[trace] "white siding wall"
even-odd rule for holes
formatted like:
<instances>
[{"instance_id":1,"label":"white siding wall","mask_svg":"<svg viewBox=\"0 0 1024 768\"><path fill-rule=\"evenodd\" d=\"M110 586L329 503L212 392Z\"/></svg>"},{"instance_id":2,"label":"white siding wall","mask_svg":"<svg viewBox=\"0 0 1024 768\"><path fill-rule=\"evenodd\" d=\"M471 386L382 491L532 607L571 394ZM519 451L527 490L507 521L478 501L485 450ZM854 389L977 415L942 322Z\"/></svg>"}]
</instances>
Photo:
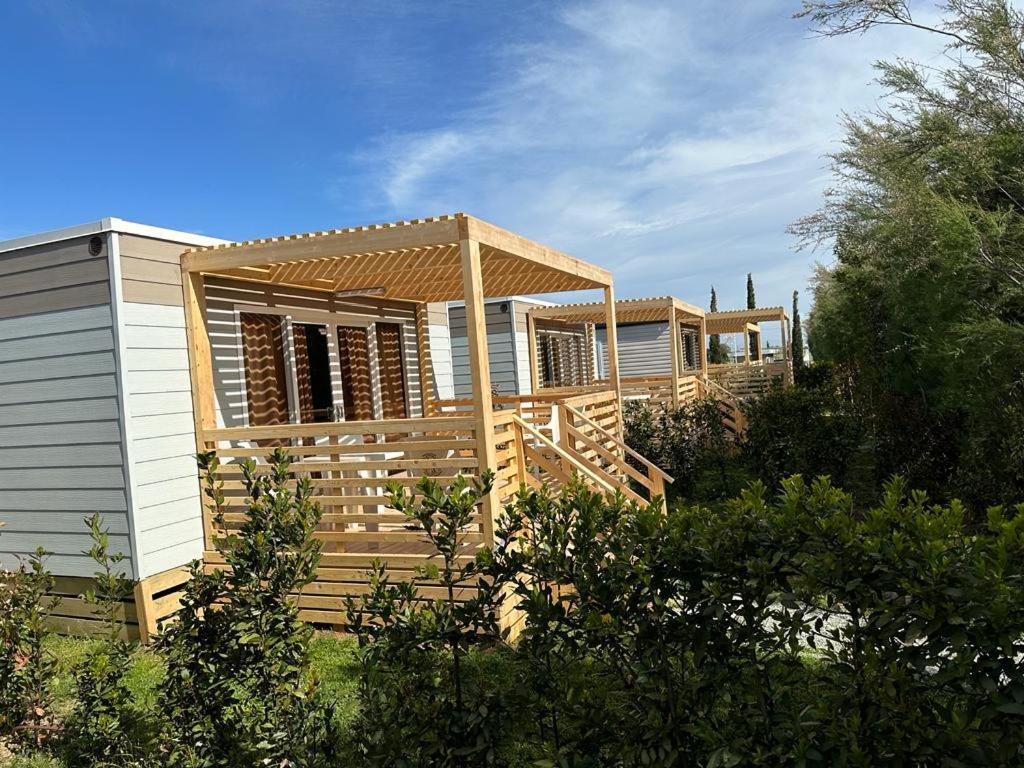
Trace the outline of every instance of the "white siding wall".
<instances>
[{"instance_id":1,"label":"white siding wall","mask_svg":"<svg viewBox=\"0 0 1024 768\"><path fill-rule=\"evenodd\" d=\"M99 511L110 531L110 548L126 553L125 570L132 566L120 433L112 317L109 304L0 318L0 521L7 523L0 531L0 565L16 568L19 558L41 546L53 553L47 564L56 575L90 576L96 566L83 552L90 544L83 517ZM45 293L38 302L46 305Z\"/></svg>"},{"instance_id":2,"label":"white siding wall","mask_svg":"<svg viewBox=\"0 0 1024 768\"><path fill-rule=\"evenodd\" d=\"M122 361L128 412L127 432L130 448L134 514L141 577L156 574L202 556L203 542L200 496L195 457L195 438L183 309L178 306L135 303L124 303L121 312L124 353Z\"/></svg>"},{"instance_id":3,"label":"white siding wall","mask_svg":"<svg viewBox=\"0 0 1024 768\"><path fill-rule=\"evenodd\" d=\"M671 376L671 354L669 346L668 322L618 325L617 330L619 369L620 377L657 376ZM599 379L607 376L607 331L605 327L597 327L595 335L596 341Z\"/></svg>"},{"instance_id":4,"label":"white siding wall","mask_svg":"<svg viewBox=\"0 0 1024 768\"><path fill-rule=\"evenodd\" d=\"M434 395L435 399L450 399L455 397L455 393L452 352L452 344L449 325L448 309L446 303L432 303L427 305L427 316L430 357L433 373L435 391Z\"/></svg>"}]
</instances>

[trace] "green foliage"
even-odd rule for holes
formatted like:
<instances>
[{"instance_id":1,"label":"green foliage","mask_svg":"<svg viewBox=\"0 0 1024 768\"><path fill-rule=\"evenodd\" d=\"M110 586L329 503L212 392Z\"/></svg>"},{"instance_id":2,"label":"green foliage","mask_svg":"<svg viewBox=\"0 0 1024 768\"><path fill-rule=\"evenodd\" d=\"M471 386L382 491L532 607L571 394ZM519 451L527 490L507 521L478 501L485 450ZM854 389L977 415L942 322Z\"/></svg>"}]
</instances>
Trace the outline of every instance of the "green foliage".
<instances>
[{"instance_id":1,"label":"green foliage","mask_svg":"<svg viewBox=\"0 0 1024 768\"><path fill-rule=\"evenodd\" d=\"M642 401L627 401L624 410L624 423L627 444L667 472L675 481L666 489L671 496L711 501L726 498L738 492L747 478L733 456L734 450L727 436L718 403L712 396L687 402L676 408L653 407Z\"/></svg>"},{"instance_id":2,"label":"green foliage","mask_svg":"<svg viewBox=\"0 0 1024 768\"><path fill-rule=\"evenodd\" d=\"M0 736L13 737L17 741L41 745L55 730L50 682L55 668L55 661L45 644L50 635L46 622L49 614L58 603L58 599L47 596L53 591L55 580L46 568L45 563L48 553L40 547L15 571L2 574L0 581Z\"/></svg>"},{"instance_id":3,"label":"green foliage","mask_svg":"<svg viewBox=\"0 0 1024 768\"><path fill-rule=\"evenodd\" d=\"M863 0L808 2L804 12L825 35L860 33L882 25L902 25L930 31L949 43L951 55L926 67L902 60L879 64L880 82L889 96L885 110L847 120L845 148L832 158L837 184L820 212L793 226L806 243L833 243L835 264L819 272L814 287L815 301L810 323L810 344L816 358L840 363L855 375L855 396L872 437L876 461L884 475L897 471L938 498L960 497L979 510L993 501L1009 502L1024 495L1020 429L1024 398L1024 180L1019 171L1024 161L1024 79L1021 10L1002 0L946 3L941 22L913 18L905 3L874 3Z\"/></svg>"},{"instance_id":4,"label":"green foliage","mask_svg":"<svg viewBox=\"0 0 1024 768\"><path fill-rule=\"evenodd\" d=\"M148 721L134 704L133 693L128 684L130 668L137 644L128 641L124 617L125 603L133 598L134 582L121 574L124 553L110 553L108 531L102 525L99 513L85 519L93 543L87 553L99 567L94 576L94 586L81 597L93 607L94 613L104 624L103 640L91 649L75 671L76 705L68 717L68 732L63 750L71 764L85 766L131 766L144 764L153 754L155 730L151 717Z\"/></svg>"},{"instance_id":5,"label":"green foliage","mask_svg":"<svg viewBox=\"0 0 1024 768\"><path fill-rule=\"evenodd\" d=\"M545 492L525 494L505 513L494 558L517 598L523 617L518 678L537 717L521 738L538 742L545 765L1017 765L1024 757L1024 693L1017 666L1024 649L1024 508L991 511L986 530L971 532L959 505L935 506L897 480L888 485L880 505L865 514L855 513L851 498L821 478L809 485L797 476L784 482L781 495L772 502L760 483L715 510L684 506L665 517L657 508L638 508L573 487L556 498Z\"/></svg>"},{"instance_id":6,"label":"green foliage","mask_svg":"<svg viewBox=\"0 0 1024 768\"><path fill-rule=\"evenodd\" d=\"M246 518L237 530L216 543L227 567L208 574L195 562L176 622L165 629L159 645L166 658L167 673L160 687L159 706L166 723L164 740L171 765L245 767L262 764L315 766L330 764L333 743L330 708L318 697L316 680L308 675L311 626L300 620L296 603L290 597L314 580L320 557L319 542L312 537L322 513L312 499L313 487L306 477L295 482L293 491L289 476L289 459L283 448L272 454L268 473L259 473L253 461L242 464L242 476L247 495ZM220 524L224 519L224 501L217 457L211 453L199 455L206 495Z\"/></svg>"},{"instance_id":7,"label":"green foliage","mask_svg":"<svg viewBox=\"0 0 1024 768\"><path fill-rule=\"evenodd\" d=\"M711 364L719 364L729 362L729 354L730 350L727 344L723 342L718 334L709 335L708 348L708 362ZM710 311L715 313L718 309L717 295L714 287L711 287Z\"/></svg>"},{"instance_id":8,"label":"green foliage","mask_svg":"<svg viewBox=\"0 0 1024 768\"><path fill-rule=\"evenodd\" d=\"M803 328L798 306L798 291L793 291L792 321L791 357L794 371L797 371L804 366L804 353Z\"/></svg>"},{"instance_id":9,"label":"green foliage","mask_svg":"<svg viewBox=\"0 0 1024 768\"><path fill-rule=\"evenodd\" d=\"M798 375L802 383L790 388L777 388L744 404L748 425L742 447L743 457L750 469L769 486L776 486L788 475L829 476L837 483L853 489L859 502L870 503L875 493L875 473L871 460L869 439L859 415L847 394L846 380L829 366L813 366Z\"/></svg>"},{"instance_id":10,"label":"green foliage","mask_svg":"<svg viewBox=\"0 0 1024 768\"><path fill-rule=\"evenodd\" d=\"M489 549L472 556L475 545L466 538L467 529L476 526L480 504L492 488L490 474L472 482L460 475L447 490L429 478L422 478L413 493L396 484L389 488L390 505L406 515L410 526L437 550L441 563L423 566L413 579L392 584L384 565L378 562L370 573L370 591L361 601L348 600L348 622L360 640L363 673L360 688L362 711L355 728L357 752L371 765L400 765L477 766L495 764L503 706L501 687L490 687L465 664L471 646L494 643L501 638L497 617L501 599L501 585L487 574L490 567ZM420 592L440 590L440 596L431 600Z\"/></svg>"}]
</instances>

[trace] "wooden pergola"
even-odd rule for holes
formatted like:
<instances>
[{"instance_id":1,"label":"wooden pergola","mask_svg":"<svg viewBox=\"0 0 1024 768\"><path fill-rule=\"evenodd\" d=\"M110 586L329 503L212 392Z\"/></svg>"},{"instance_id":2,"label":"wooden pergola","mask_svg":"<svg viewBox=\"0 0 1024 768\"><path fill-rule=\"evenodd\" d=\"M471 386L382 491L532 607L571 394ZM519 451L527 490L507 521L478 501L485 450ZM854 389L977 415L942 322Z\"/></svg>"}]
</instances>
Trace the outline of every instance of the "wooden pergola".
<instances>
[{"instance_id":1,"label":"wooden pergola","mask_svg":"<svg viewBox=\"0 0 1024 768\"><path fill-rule=\"evenodd\" d=\"M750 343L750 333L756 334L760 348L761 333L760 322L778 322L780 326L780 336L783 360L789 360L789 337L788 317L784 308L780 306L773 307L709 312L705 317L708 335L742 333L744 338L744 357L746 362L750 361L751 354ZM756 359L761 359L762 355L759 348Z\"/></svg>"},{"instance_id":2,"label":"wooden pergola","mask_svg":"<svg viewBox=\"0 0 1024 768\"><path fill-rule=\"evenodd\" d=\"M431 438L435 444L452 443L452 430L463 429L464 445L473 447L451 453L448 459L403 458L393 462L396 467L454 467L459 460L476 472L503 469L516 481L515 456L496 439L496 415L491 386L484 307L484 297L597 289L604 291L604 318L614 330L616 317L612 275L608 271L468 215L460 213L432 218L263 239L189 250L180 257L198 451L233 440L249 446L261 440L288 439L307 446L359 437L360 432L391 433L390 456L401 450L403 435ZM424 406L424 419L258 427L217 428L210 332L204 281L211 276L262 284L284 292L297 288L335 297L378 297L418 304L416 329L421 385L426 406L430 365L424 306L427 302L463 300L466 306L473 408L454 416L428 418L429 409ZM492 532L493 517L504 497L497 488L483 501L483 536ZM352 483L341 467L347 466L335 456L329 465L341 482ZM608 385L617 400L620 381L613 365ZM497 429L508 437L510 424L499 411ZM344 503L364 507L360 497L345 495ZM350 522L366 516L347 512L337 517ZM339 534L337 541L354 540ZM315 449L298 448L307 455ZM419 455L409 448L410 458Z\"/></svg>"},{"instance_id":3,"label":"wooden pergola","mask_svg":"<svg viewBox=\"0 0 1024 768\"><path fill-rule=\"evenodd\" d=\"M532 308L528 315L528 332L530 348L531 381L535 392L540 388L535 321L542 320L593 326L602 323L606 325L608 337L608 359L610 376L619 379L618 345L615 323L666 323L669 328L669 351L671 362L671 382L678 382L683 374L682 350L679 334L673 331L681 324L699 327L699 353L701 374L707 375L705 312L701 308L671 296L661 297L617 300L614 306L614 317L609 319L606 305L598 302L569 304ZM664 377L641 377L630 383L648 385L651 390L662 384ZM681 398L680 387L669 385L673 405L678 406ZM616 386L620 389L623 385L620 381Z\"/></svg>"}]
</instances>

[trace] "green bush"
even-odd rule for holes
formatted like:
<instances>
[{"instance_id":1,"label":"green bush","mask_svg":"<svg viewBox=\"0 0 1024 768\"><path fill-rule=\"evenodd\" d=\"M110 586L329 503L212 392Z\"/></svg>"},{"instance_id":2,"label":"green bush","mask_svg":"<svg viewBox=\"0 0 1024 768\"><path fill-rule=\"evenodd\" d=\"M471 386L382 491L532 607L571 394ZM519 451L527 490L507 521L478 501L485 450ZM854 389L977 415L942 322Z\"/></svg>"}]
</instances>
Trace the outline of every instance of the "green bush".
<instances>
[{"instance_id":1,"label":"green bush","mask_svg":"<svg viewBox=\"0 0 1024 768\"><path fill-rule=\"evenodd\" d=\"M499 641L498 612L501 600L499 581L487 577L490 562L488 549L467 558L472 546L465 541L465 531L475 524L482 498L491 490L490 475L472 483L461 475L447 490L425 477L413 492L394 484L389 490L392 504L439 554L440 563L425 565L413 580L391 584L384 565L378 561L370 573L370 588L363 600L348 599L348 622L360 640L362 669L360 692L362 710L354 729L354 750L368 765L426 765L467 766L490 765L496 763L503 703L502 688L469 661L472 647ZM422 589L440 590L442 595L432 600L420 594Z\"/></svg>"},{"instance_id":2,"label":"green bush","mask_svg":"<svg viewBox=\"0 0 1024 768\"><path fill-rule=\"evenodd\" d=\"M842 392L841 379L825 366L814 366L801 373L801 383L792 387L774 389L743 404L748 423L741 449L745 462L752 473L770 487L775 487L787 476L798 474L808 477L829 476L839 485L851 489L860 503L869 504L876 494L874 459L866 426Z\"/></svg>"},{"instance_id":3,"label":"green bush","mask_svg":"<svg viewBox=\"0 0 1024 768\"><path fill-rule=\"evenodd\" d=\"M625 443L671 475L675 480L666 490L670 497L680 497L691 500L717 500L736 495L748 479L741 466L734 458L735 450L726 432L718 402L712 396L687 402L677 408L654 407L642 400L627 401L624 409Z\"/></svg>"},{"instance_id":4,"label":"green bush","mask_svg":"<svg viewBox=\"0 0 1024 768\"><path fill-rule=\"evenodd\" d=\"M243 768L261 764L318 766L330 764L334 742L330 707L318 697L316 680L309 675L309 644L313 628L299 619L299 609L292 596L314 580L320 558L319 542L312 537L322 513L312 499L313 489L309 479L299 479L291 490L288 457L282 448L272 454L269 474L258 474L254 461L242 464L243 482L248 495L245 520L236 532L217 540L217 548L224 556L227 567L208 574L195 562L175 622L166 628L159 642L168 668L161 686L158 705L165 722L165 745L171 765ZM223 522L224 502L217 458L211 453L199 456L205 479L205 492L219 522Z\"/></svg>"},{"instance_id":5,"label":"green bush","mask_svg":"<svg viewBox=\"0 0 1024 768\"><path fill-rule=\"evenodd\" d=\"M57 730L53 715L51 683L55 661L45 644L50 635L46 622L49 614L59 601L49 596L56 582L45 566L48 553L40 547L16 571L1 574L0 583L0 735L18 742L40 745Z\"/></svg>"},{"instance_id":6,"label":"green bush","mask_svg":"<svg viewBox=\"0 0 1024 768\"><path fill-rule=\"evenodd\" d=\"M85 519L93 544L87 553L99 567L94 576L94 586L82 596L103 622L102 641L93 647L75 670L75 707L67 717L68 727L62 751L70 763L77 766L136 766L151 764L154 754L156 724L133 702L133 693L129 685L129 672L138 644L128 640L124 618L125 603L133 598L134 582L121 574L120 564L125 560L125 554L109 552L107 528L102 527L99 513Z\"/></svg>"},{"instance_id":7,"label":"green bush","mask_svg":"<svg viewBox=\"0 0 1024 768\"><path fill-rule=\"evenodd\" d=\"M822 478L809 485L797 476L786 481L773 501L760 483L718 508L682 507L665 516L656 508L639 508L574 487L556 498L545 492L525 494L506 512L494 558L500 574L518 599L524 622L517 650L526 710L537 714L521 735L553 765L1018 765L1024 757L1024 689L1018 670L1024 642L1024 508L991 511L986 530L971 530L959 505L935 506L897 480L889 484L880 504L866 513L856 513L851 497Z\"/></svg>"}]
</instances>

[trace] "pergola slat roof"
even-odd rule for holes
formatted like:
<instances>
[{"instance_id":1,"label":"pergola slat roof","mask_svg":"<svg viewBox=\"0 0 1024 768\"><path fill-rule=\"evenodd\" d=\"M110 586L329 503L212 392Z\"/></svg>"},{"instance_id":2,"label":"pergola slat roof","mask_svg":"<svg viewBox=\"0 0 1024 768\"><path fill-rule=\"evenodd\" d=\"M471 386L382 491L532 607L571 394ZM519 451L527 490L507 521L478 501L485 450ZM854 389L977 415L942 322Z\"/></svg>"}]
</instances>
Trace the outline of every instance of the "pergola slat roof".
<instances>
[{"instance_id":1,"label":"pergola slat roof","mask_svg":"<svg viewBox=\"0 0 1024 768\"><path fill-rule=\"evenodd\" d=\"M705 314L704 310L674 297L663 297L616 300L616 323L666 322L671 308L679 322L688 323L698 322ZM533 318L568 322L587 323L605 323L605 304L599 302L555 305L550 307L531 308L530 313Z\"/></svg>"},{"instance_id":2,"label":"pergola slat roof","mask_svg":"<svg viewBox=\"0 0 1024 768\"><path fill-rule=\"evenodd\" d=\"M608 271L465 214L457 214L364 227L316 232L191 249L182 256L182 266L185 271L219 275L279 285L354 294L365 293L394 299L427 302L464 299L465 291L460 242L473 241L479 243L484 296L496 296L581 290L611 286L613 277Z\"/></svg>"},{"instance_id":3,"label":"pergola slat roof","mask_svg":"<svg viewBox=\"0 0 1024 768\"><path fill-rule=\"evenodd\" d=\"M763 322L780 322L784 324L788 321L788 317L783 306L710 312L705 315L707 334L716 334L742 333L748 330L748 325Z\"/></svg>"}]
</instances>

